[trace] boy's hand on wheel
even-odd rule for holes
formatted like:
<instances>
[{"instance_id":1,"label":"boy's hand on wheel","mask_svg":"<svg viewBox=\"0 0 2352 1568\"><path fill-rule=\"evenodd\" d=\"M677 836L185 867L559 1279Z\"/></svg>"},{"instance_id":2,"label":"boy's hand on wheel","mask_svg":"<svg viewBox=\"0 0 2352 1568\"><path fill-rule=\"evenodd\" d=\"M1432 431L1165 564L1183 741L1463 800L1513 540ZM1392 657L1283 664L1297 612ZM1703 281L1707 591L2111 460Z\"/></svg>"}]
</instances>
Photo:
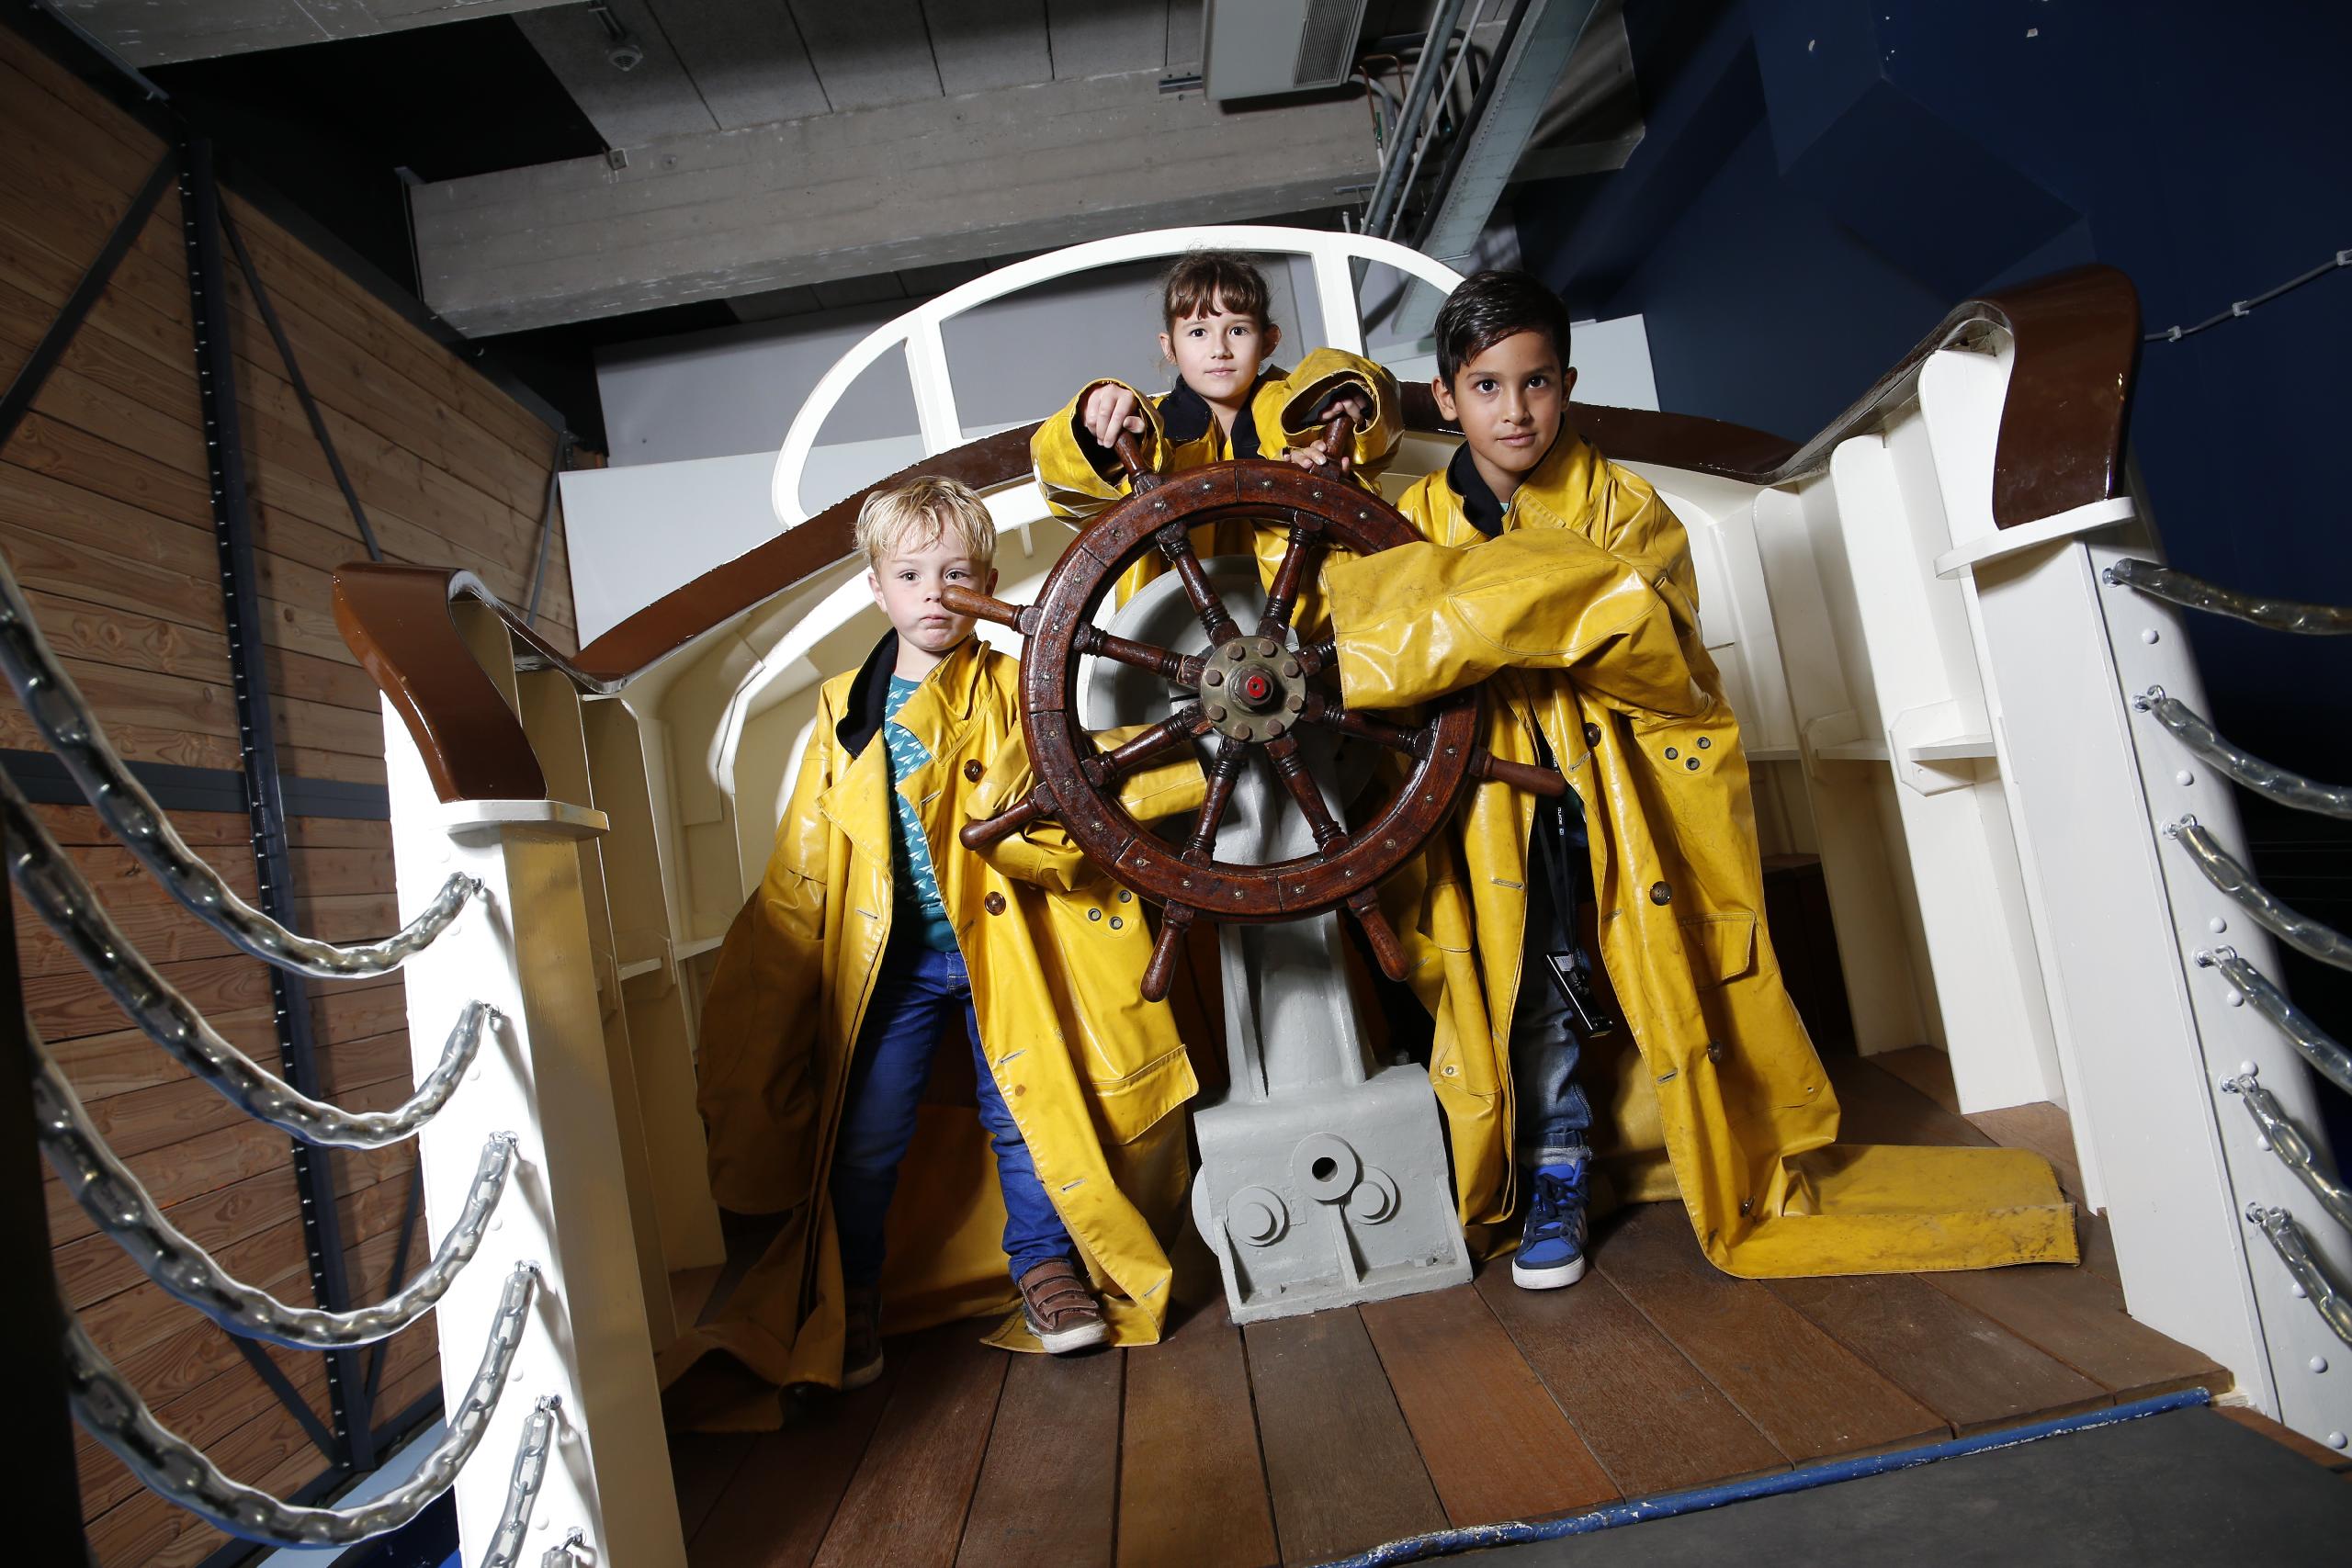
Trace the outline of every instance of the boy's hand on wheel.
<instances>
[{"instance_id":1,"label":"boy's hand on wheel","mask_svg":"<svg viewBox=\"0 0 2352 1568\"><path fill-rule=\"evenodd\" d=\"M1141 435L1148 426L1136 411L1139 400L1130 389L1108 382L1093 389L1087 396L1080 411L1080 423L1096 443L1107 449L1114 446L1120 430Z\"/></svg>"},{"instance_id":2,"label":"boy's hand on wheel","mask_svg":"<svg viewBox=\"0 0 2352 1568\"><path fill-rule=\"evenodd\" d=\"M1328 399L1316 416L1317 424L1327 424L1344 415L1351 427L1360 427L1372 412L1372 402L1360 391L1343 389Z\"/></svg>"},{"instance_id":3,"label":"boy's hand on wheel","mask_svg":"<svg viewBox=\"0 0 2352 1568\"><path fill-rule=\"evenodd\" d=\"M1335 464L1339 472L1345 473L1352 469L1351 455L1341 453L1335 459L1327 450L1325 442L1317 441L1305 446L1289 447L1284 454L1285 459L1305 469L1314 469Z\"/></svg>"}]
</instances>

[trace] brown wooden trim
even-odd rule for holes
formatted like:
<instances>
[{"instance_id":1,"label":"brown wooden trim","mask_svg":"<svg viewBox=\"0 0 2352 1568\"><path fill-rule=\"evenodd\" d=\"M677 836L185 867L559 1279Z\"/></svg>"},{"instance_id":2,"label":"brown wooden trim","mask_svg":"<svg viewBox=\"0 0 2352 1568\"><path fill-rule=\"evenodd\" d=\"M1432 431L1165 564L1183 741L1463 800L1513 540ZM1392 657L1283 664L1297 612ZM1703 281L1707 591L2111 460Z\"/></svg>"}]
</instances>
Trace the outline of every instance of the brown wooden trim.
<instances>
[{"instance_id":1,"label":"brown wooden trim","mask_svg":"<svg viewBox=\"0 0 2352 1568\"><path fill-rule=\"evenodd\" d=\"M450 613L453 601L463 593L492 606L519 632L521 617L469 571L360 562L345 565L334 575L333 600L336 623L361 664L402 716L441 799L539 799L546 795L546 779L517 717L469 649Z\"/></svg>"},{"instance_id":2,"label":"brown wooden trim","mask_svg":"<svg viewBox=\"0 0 2352 1568\"><path fill-rule=\"evenodd\" d=\"M980 490L1017 480L1030 472L1030 424L940 453L858 492L639 610L569 658L533 631L470 572L354 564L336 573L334 605L345 638L404 717L443 798L538 797L545 782L515 716L471 658L447 611L449 599L465 592L497 610L539 666L562 670L584 689L608 693L710 630L806 581L850 555L856 512L872 490L920 473L949 475ZM2115 481L2140 326L2136 293L2124 273L2091 265L1962 304L1827 428L1800 446L1751 428L1690 415L1572 404L1571 415L1580 434L1613 458L1716 475L1759 487L1783 484L1824 469L1838 443L1873 425L1915 391L1917 370L1930 355L1983 324L2007 331L2015 350L1996 450L1993 504L1997 525L2011 527L2109 497ZM1449 433L1426 386L1404 388L1406 421L1412 429Z\"/></svg>"}]
</instances>

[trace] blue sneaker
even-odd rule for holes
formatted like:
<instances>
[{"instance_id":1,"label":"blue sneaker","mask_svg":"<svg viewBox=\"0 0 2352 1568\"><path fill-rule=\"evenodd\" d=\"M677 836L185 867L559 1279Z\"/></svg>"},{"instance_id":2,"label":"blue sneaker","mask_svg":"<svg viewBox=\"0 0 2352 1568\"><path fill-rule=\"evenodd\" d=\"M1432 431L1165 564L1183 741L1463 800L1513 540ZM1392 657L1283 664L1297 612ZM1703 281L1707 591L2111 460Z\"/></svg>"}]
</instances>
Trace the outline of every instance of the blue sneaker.
<instances>
[{"instance_id":1,"label":"blue sneaker","mask_svg":"<svg viewBox=\"0 0 2352 1568\"><path fill-rule=\"evenodd\" d=\"M1545 1290L1566 1287L1580 1280L1586 1269L1588 1155L1536 1168L1532 1175L1521 1241L1512 1264L1512 1281L1522 1289Z\"/></svg>"}]
</instances>

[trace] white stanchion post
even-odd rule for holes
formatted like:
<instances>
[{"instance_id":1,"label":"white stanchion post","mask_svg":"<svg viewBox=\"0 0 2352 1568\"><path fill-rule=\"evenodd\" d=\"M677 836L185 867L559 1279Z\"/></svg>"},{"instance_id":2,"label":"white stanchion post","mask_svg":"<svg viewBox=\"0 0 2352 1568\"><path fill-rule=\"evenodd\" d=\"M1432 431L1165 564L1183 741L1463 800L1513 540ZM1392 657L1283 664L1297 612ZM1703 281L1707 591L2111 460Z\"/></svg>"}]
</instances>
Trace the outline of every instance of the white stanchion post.
<instances>
[{"instance_id":1,"label":"white stanchion post","mask_svg":"<svg viewBox=\"0 0 2352 1568\"><path fill-rule=\"evenodd\" d=\"M2034 905L2082 1160L2109 1222L2132 1316L2221 1360L2261 1409L2320 1441L2352 1427L2352 1382L2332 1366L2350 1359L2244 1215L2249 1201L2309 1216L2314 1206L2221 1081L2250 1070L2301 1127L2321 1125L2314 1089L2290 1043L2194 954L2226 945L2272 977L2279 973L2272 940L2204 880L2163 829L2191 814L2235 856L2247 858L2229 782L2210 773L2131 704L2151 685L2208 712L2181 615L2170 605L2100 581L2106 563L2151 549L2128 502L2099 502L2039 523L1996 531L1990 512L1992 461L2004 367L1981 355L1940 355L1922 371L1921 391L1951 505L1953 547L1943 570L1962 581L1973 604L1979 652ZM2332 1225L2306 1224L2341 1274L2348 1247Z\"/></svg>"},{"instance_id":2,"label":"white stanchion post","mask_svg":"<svg viewBox=\"0 0 2352 1568\"><path fill-rule=\"evenodd\" d=\"M537 1397L552 1393L563 1400L559 1435L525 1545L527 1562L579 1529L585 1562L630 1568L684 1568L685 1559L638 1271L575 842L606 827L602 814L549 800L441 804L402 721L386 704L387 762L400 905L406 919L455 871L480 878L484 890L442 939L403 969L416 1072L431 1068L458 1008L478 998L501 1013L462 1089L421 1136L428 1231L435 1242L458 1210L484 1138L502 1130L518 1137L518 1168L480 1252L436 1311L445 1394L454 1406L474 1371L506 1274L521 1260L539 1266L544 1285L483 1453L511 1454ZM488 1549L508 1491L508 1466L479 1460L462 1474L455 1488L464 1561L480 1561Z\"/></svg>"}]
</instances>

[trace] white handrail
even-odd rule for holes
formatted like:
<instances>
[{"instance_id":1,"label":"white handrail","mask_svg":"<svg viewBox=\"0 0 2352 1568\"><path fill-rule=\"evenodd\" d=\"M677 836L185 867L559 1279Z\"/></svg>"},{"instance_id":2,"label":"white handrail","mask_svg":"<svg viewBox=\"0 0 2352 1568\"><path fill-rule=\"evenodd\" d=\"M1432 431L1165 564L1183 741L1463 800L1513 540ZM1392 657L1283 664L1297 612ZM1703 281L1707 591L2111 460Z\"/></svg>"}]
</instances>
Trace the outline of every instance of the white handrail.
<instances>
[{"instance_id":1,"label":"white handrail","mask_svg":"<svg viewBox=\"0 0 2352 1568\"><path fill-rule=\"evenodd\" d=\"M1369 236L1271 225L1193 225L1092 241L1010 265L939 295L875 330L842 356L815 386L786 434L774 471L773 503L781 525L794 527L812 514L798 493L808 460L824 423L850 386L891 348L904 344L926 457L962 444L941 330L945 322L980 305L1052 280L1093 269L1180 254L1188 250L1210 245L1262 254L1302 255L1312 260L1326 343L1361 354L1364 339L1355 297L1353 264L1359 261L1386 265L1448 293L1462 281L1456 271L1404 245Z\"/></svg>"}]
</instances>

